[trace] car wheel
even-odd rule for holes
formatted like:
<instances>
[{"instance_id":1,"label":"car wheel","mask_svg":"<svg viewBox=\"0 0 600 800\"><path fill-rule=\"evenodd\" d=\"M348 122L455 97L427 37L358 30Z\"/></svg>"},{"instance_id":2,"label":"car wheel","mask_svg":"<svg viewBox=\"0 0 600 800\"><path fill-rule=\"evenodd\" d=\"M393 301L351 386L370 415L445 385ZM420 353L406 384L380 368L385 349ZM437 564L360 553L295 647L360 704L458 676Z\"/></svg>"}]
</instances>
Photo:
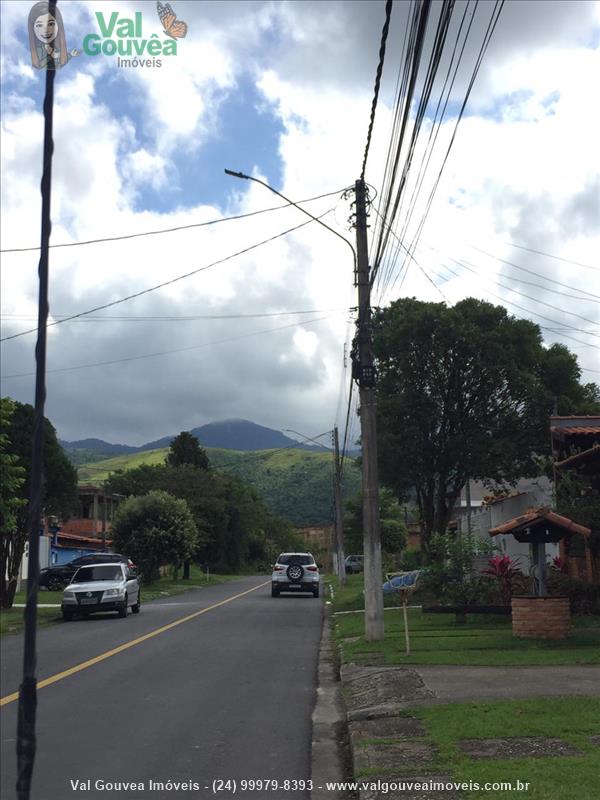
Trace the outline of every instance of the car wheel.
<instances>
[{"instance_id":1,"label":"car wheel","mask_svg":"<svg viewBox=\"0 0 600 800\"><path fill-rule=\"evenodd\" d=\"M126 594L123 605L118 609L118 615L120 618L124 618L127 616L128 602L127 596Z\"/></svg>"},{"instance_id":2,"label":"car wheel","mask_svg":"<svg viewBox=\"0 0 600 800\"><path fill-rule=\"evenodd\" d=\"M62 591L66 584L62 579L57 577L53 578L50 578L48 582L48 591Z\"/></svg>"},{"instance_id":3,"label":"car wheel","mask_svg":"<svg viewBox=\"0 0 600 800\"><path fill-rule=\"evenodd\" d=\"M62 612L62 617L65 622L70 622L73 618L73 612L69 610L69 611L63 609Z\"/></svg>"},{"instance_id":4,"label":"car wheel","mask_svg":"<svg viewBox=\"0 0 600 800\"><path fill-rule=\"evenodd\" d=\"M313 588L313 596L316 598L320 597L319 596L319 585L315 585L317 586Z\"/></svg>"},{"instance_id":5,"label":"car wheel","mask_svg":"<svg viewBox=\"0 0 600 800\"><path fill-rule=\"evenodd\" d=\"M271 597L279 597L280 593L280 591L278 587L272 586L271 591Z\"/></svg>"},{"instance_id":6,"label":"car wheel","mask_svg":"<svg viewBox=\"0 0 600 800\"><path fill-rule=\"evenodd\" d=\"M140 612L141 602L141 592L138 591L138 593L137 602L133 605L132 606L132 613L137 614Z\"/></svg>"}]
</instances>

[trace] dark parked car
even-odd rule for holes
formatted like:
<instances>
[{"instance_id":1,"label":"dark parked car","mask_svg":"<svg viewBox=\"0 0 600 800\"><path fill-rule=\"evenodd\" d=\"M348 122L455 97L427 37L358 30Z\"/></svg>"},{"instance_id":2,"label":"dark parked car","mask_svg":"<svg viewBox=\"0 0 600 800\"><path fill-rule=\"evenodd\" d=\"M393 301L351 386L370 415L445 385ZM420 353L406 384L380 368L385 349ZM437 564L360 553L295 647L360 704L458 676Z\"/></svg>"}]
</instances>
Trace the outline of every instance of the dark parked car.
<instances>
[{"instance_id":1,"label":"dark parked car","mask_svg":"<svg viewBox=\"0 0 600 800\"><path fill-rule=\"evenodd\" d=\"M58 565L45 568L40 571L39 587L57 591L62 590L69 584L76 571L82 566L118 562L125 564L130 571L135 571L136 567L128 556L117 554L101 552L97 552L84 555L74 559L66 564Z\"/></svg>"}]
</instances>

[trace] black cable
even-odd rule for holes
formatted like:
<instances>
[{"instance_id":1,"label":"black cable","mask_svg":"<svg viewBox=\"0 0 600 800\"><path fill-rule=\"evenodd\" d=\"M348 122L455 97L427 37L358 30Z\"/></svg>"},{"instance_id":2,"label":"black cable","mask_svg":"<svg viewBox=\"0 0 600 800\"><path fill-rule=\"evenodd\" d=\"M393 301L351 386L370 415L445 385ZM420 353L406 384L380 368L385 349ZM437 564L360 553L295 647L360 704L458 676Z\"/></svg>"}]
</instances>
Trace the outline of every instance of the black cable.
<instances>
[{"instance_id":1,"label":"black cable","mask_svg":"<svg viewBox=\"0 0 600 800\"><path fill-rule=\"evenodd\" d=\"M315 323L330 318L328 317L317 318L274 328L266 329L236 336L225 339L192 346L153 353L139 355L110 360L101 362L96 362L68 367L49 369L46 373L53 373L71 371L81 369L129 362L154 357L195 350L242 339L275 331L279 331L291 328ZM28 377L35 373L28 372L1 376L2 380L25 377Z\"/></svg>"},{"instance_id":2,"label":"black cable","mask_svg":"<svg viewBox=\"0 0 600 800\"><path fill-rule=\"evenodd\" d=\"M420 132L441 60L454 7L454 0L448 0L441 8L423 87L418 107L406 157L397 191L395 204L390 222L400 216L406 196L405 192ZM387 283L391 278L399 252L398 248L394 248L394 254L388 261L388 265L383 282L383 292ZM449 70L438 102L432 127L432 132L436 125L436 120L441 100L449 76ZM376 257L372 283L377 275L380 265ZM421 172L427 150L427 146L419 173ZM418 178L415 188L418 184Z\"/></svg>"},{"instance_id":3,"label":"black cable","mask_svg":"<svg viewBox=\"0 0 600 800\"><path fill-rule=\"evenodd\" d=\"M392 8L392 0L387 0L385 8L385 19L382 31L379 54L379 62L377 68L374 89L374 94L372 104L369 124L365 149L361 172L360 179L364 181L366 167L370 146L375 117L385 56L387 38L389 30Z\"/></svg>"},{"instance_id":4,"label":"black cable","mask_svg":"<svg viewBox=\"0 0 600 800\"><path fill-rule=\"evenodd\" d=\"M285 316L292 316L306 314L340 312L344 309L310 309L306 310L258 313L248 314L189 315L173 316L113 316L109 315L96 317L88 316L77 320L84 322L184 322L195 321L267 318ZM35 318L26 315L0 314L0 319L15 321L28 321ZM68 315L52 314L55 319L67 318Z\"/></svg>"},{"instance_id":5,"label":"black cable","mask_svg":"<svg viewBox=\"0 0 600 800\"><path fill-rule=\"evenodd\" d=\"M65 243L50 245L51 248L62 248L124 240L169 233L196 228L204 227L228 221L243 219L293 206L292 202L286 204L237 215L213 219L205 222L154 230L132 234ZM297 201L297 203L305 203L331 196L339 195L347 189L345 188ZM38 250L38 247L25 247L23 248L13 248L0 250L0 253L28 252Z\"/></svg>"},{"instance_id":6,"label":"black cable","mask_svg":"<svg viewBox=\"0 0 600 800\"><path fill-rule=\"evenodd\" d=\"M275 240L299 229L311 223L311 219L271 237L227 256L211 263L169 280L119 299L70 316L53 322L48 324L47 327L53 326L94 313L144 295L209 269ZM0 342L8 341L30 333L35 332L36 329L31 329L0 339ZM322 217L331 212L331 208L321 216Z\"/></svg>"},{"instance_id":7,"label":"black cable","mask_svg":"<svg viewBox=\"0 0 600 800\"><path fill-rule=\"evenodd\" d=\"M494 282L499 286L515 293L527 299L543 305L549 308L590 323L596 326L600 325L598 321L583 316L559 307L553 305L521 292L501 282L494 278ZM470 272L483 278L473 264L462 259L457 259L447 256L446 257L459 266L462 266ZM600 336L600 334L590 334L593 335Z\"/></svg>"},{"instance_id":8,"label":"black cable","mask_svg":"<svg viewBox=\"0 0 600 800\"><path fill-rule=\"evenodd\" d=\"M17 800L29 800L36 749L36 717L37 695L36 660L37 602L39 575L39 534L44 488L43 460L44 456L45 421L44 415L46 391L45 384L48 304L49 260L49 243L51 232L51 202L53 139L53 105L56 70L53 64L47 68L43 110L44 124L43 169L41 187L42 206L39 275L38 324L37 330L35 403L30 480L30 494L27 525L28 539L28 567L23 660L23 676L19 691L17 735ZM56 0L49 0L48 14L56 19Z\"/></svg>"},{"instance_id":9,"label":"black cable","mask_svg":"<svg viewBox=\"0 0 600 800\"><path fill-rule=\"evenodd\" d=\"M473 245L468 245L472 248L496 260L515 268L542 278L548 281L564 288L568 288L597 299L600 299L600 296L577 288L546 277L542 274L524 267L518 265L513 262L501 258Z\"/></svg>"},{"instance_id":10,"label":"black cable","mask_svg":"<svg viewBox=\"0 0 600 800\"><path fill-rule=\"evenodd\" d=\"M536 254L585 268L600 271L600 267L579 262L542 251L517 244L513 242L506 242L504 244Z\"/></svg>"},{"instance_id":11,"label":"black cable","mask_svg":"<svg viewBox=\"0 0 600 800\"><path fill-rule=\"evenodd\" d=\"M507 304L526 312L528 314L538 317L555 325L568 328L577 332L578 329L542 315L532 310L514 303L503 297L486 290L486 294L499 300L503 304ZM588 347L592 347L596 349L600 349L600 345L598 345L580 340L566 334L562 334L562 337ZM457 277L463 277L451 268L444 264L440 264L441 267ZM433 270L438 276L443 277L438 273ZM528 319L526 316L524 319Z\"/></svg>"}]
</instances>

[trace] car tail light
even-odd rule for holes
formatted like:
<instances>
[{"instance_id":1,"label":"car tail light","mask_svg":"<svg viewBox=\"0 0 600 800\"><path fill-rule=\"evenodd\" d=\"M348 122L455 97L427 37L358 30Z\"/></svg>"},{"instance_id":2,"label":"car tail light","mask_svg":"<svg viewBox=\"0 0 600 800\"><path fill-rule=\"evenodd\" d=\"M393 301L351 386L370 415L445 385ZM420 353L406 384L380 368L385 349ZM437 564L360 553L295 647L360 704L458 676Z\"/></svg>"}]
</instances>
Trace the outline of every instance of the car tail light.
<instances>
[{"instance_id":1,"label":"car tail light","mask_svg":"<svg viewBox=\"0 0 600 800\"><path fill-rule=\"evenodd\" d=\"M279 565L275 565L273 568L273 572L282 571L285 569L284 567Z\"/></svg>"},{"instance_id":2,"label":"car tail light","mask_svg":"<svg viewBox=\"0 0 600 800\"><path fill-rule=\"evenodd\" d=\"M316 572L318 571L318 567L313 565L314 566L309 566L308 565L307 570L314 572Z\"/></svg>"}]
</instances>

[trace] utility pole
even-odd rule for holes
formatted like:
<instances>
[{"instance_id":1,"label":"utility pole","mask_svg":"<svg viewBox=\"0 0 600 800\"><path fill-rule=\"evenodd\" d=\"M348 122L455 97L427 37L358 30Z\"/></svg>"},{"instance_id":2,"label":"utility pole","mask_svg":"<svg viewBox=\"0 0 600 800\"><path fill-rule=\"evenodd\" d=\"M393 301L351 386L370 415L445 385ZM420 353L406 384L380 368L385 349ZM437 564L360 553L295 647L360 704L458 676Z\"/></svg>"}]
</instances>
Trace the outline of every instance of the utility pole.
<instances>
[{"instance_id":1,"label":"utility pole","mask_svg":"<svg viewBox=\"0 0 600 800\"><path fill-rule=\"evenodd\" d=\"M337 426L334 426L334 487L335 521L336 545L338 578L341 585L346 585L345 556L341 488L341 471L339 449L339 439Z\"/></svg>"},{"instance_id":2,"label":"utility pole","mask_svg":"<svg viewBox=\"0 0 600 800\"><path fill-rule=\"evenodd\" d=\"M370 642L384 639L381 542L379 510L379 491L377 451L375 375L372 342L370 292L370 273L368 260L366 194L364 181L360 178L355 184L356 216L357 272L356 279L358 287L358 321L357 348L358 362L353 364L353 373L358 380L359 388L361 429L364 557L365 632L365 638Z\"/></svg>"}]
</instances>

